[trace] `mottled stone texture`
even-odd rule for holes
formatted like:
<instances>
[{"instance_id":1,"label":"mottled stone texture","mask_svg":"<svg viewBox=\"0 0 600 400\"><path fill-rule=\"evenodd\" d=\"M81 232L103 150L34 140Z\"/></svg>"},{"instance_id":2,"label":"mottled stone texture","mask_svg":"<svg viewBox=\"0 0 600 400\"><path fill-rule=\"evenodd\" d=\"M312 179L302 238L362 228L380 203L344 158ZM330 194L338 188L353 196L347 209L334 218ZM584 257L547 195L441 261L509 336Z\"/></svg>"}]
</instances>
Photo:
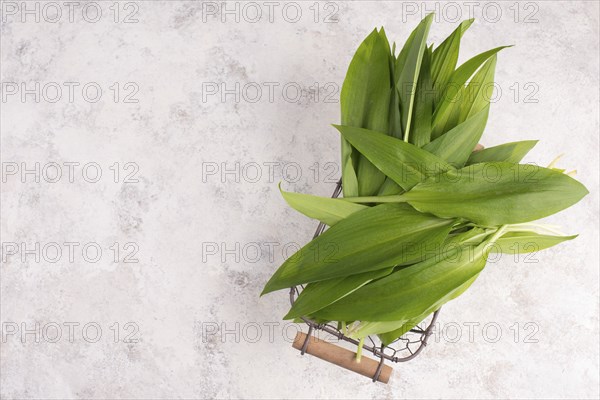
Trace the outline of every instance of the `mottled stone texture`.
<instances>
[{"instance_id":1,"label":"mottled stone texture","mask_svg":"<svg viewBox=\"0 0 600 400\"><path fill-rule=\"evenodd\" d=\"M389 385L379 385L310 357L301 357L290 346L296 327L282 322L288 300L284 291L259 298L261 287L287 254L308 240L316 224L286 207L276 187L323 195L330 193L339 174L339 137L330 124L339 121L339 89L353 51L372 28L383 25L391 38L400 43L434 3L367 2L227 3L189 1L83 2L72 9L31 1L26 6L40 15L24 13L22 2L2 1L1 58L2 257L1 276L1 398L133 398L598 398L598 169L599 93L598 2L454 3L442 6L430 36L436 44L454 29L457 13L478 18L463 39L461 60L494 46L516 44L499 54L497 72L498 89L483 142L488 146L523 139L541 140L525 160L545 165L562 152L561 168L573 169L592 192L580 204L547 220L579 238L528 258L507 256L490 263L470 291L444 308L433 343L414 362L398 365Z\"/></svg>"}]
</instances>

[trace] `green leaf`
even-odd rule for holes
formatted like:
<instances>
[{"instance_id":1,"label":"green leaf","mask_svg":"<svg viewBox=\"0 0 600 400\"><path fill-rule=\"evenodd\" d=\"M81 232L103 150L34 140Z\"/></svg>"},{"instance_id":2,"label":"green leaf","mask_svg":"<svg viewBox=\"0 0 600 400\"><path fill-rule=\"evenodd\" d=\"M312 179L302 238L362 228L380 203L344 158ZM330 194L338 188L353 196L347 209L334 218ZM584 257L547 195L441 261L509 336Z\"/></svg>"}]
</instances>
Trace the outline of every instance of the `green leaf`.
<instances>
[{"instance_id":1,"label":"green leaf","mask_svg":"<svg viewBox=\"0 0 600 400\"><path fill-rule=\"evenodd\" d=\"M388 132L392 137L402 138L402 122L400 112L400 103L399 94L395 84L397 72L395 68L396 59L394 54L395 50L395 42L390 53L390 75L392 79L392 84L390 88L390 94Z\"/></svg>"},{"instance_id":2,"label":"green leaf","mask_svg":"<svg viewBox=\"0 0 600 400\"><path fill-rule=\"evenodd\" d=\"M495 253L518 254L536 252L553 246L568 240L572 240L579 235L563 236L545 235L529 231L525 231L523 232L510 232L505 234L495 242L495 245L491 247L491 252Z\"/></svg>"},{"instance_id":3,"label":"green leaf","mask_svg":"<svg viewBox=\"0 0 600 400\"><path fill-rule=\"evenodd\" d=\"M371 102L366 120L360 127L383 132L389 132L389 120L391 96L393 94L392 73L390 69L390 58L391 54L388 40L382 27L371 56L370 67L372 71L371 78L371 83L372 91L368 98ZM358 169L357 173L358 181L358 189L359 195L363 195L376 194L386 178L375 166L362 156L359 156Z\"/></svg>"},{"instance_id":4,"label":"green leaf","mask_svg":"<svg viewBox=\"0 0 600 400\"><path fill-rule=\"evenodd\" d=\"M388 131L390 101L392 82L390 67L390 48L384 31L379 32L375 29L359 47L351 62L342 88L340 100L341 104L341 120L344 125L367 128L384 132ZM342 139L342 157L343 189L345 195L368 194L376 194L385 177L370 162L359 155L354 155L347 142ZM351 168L355 171L353 175Z\"/></svg>"},{"instance_id":5,"label":"green leaf","mask_svg":"<svg viewBox=\"0 0 600 400\"><path fill-rule=\"evenodd\" d=\"M393 332L403 334L407 332L411 328L405 329L410 323L403 320L398 321L363 321L348 332L347 336L355 339L359 339L373 335L385 335L385 333Z\"/></svg>"},{"instance_id":6,"label":"green leaf","mask_svg":"<svg viewBox=\"0 0 600 400\"><path fill-rule=\"evenodd\" d=\"M413 319L407 322L403 321L394 321L393 330L377 334L383 345L387 346L399 338L403 335L408 332L427 317L431 313L428 313ZM377 330L385 330L385 328L383 327ZM400 325L400 327L397 326Z\"/></svg>"},{"instance_id":7,"label":"green leaf","mask_svg":"<svg viewBox=\"0 0 600 400\"><path fill-rule=\"evenodd\" d=\"M386 34L384 28L382 27L379 32L380 38L383 43L383 46L387 49L388 61L389 75L391 79L390 82L391 87L395 86L391 83L395 82L394 78L395 58L393 52L395 50L390 48L390 44ZM392 45L395 46L395 43Z\"/></svg>"},{"instance_id":8,"label":"green leaf","mask_svg":"<svg viewBox=\"0 0 600 400\"><path fill-rule=\"evenodd\" d=\"M497 54L490 57L469 82L464 93L464 97L460 103L460 115L459 122L464 121L480 112L483 109L488 108L493 94L495 69L497 61Z\"/></svg>"},{"instance_id":9,"label":"green leaf","mask_svg":"<svg viewBox=\"0 0 600 400\"><path fill-rule=\"evenodd\" d=\"M391 89L388 131L389 135L402 140L402 118L400 112L400 103L399 94L395 84ZM387 177L386 177L377 194L395 194L400 193L401 189L397 184ZM396 59L394 55L395 51L395 42L390 55L391 64L390 68L392 72L393 82L396 82L397 78L397 73L395 65Z\"/></svg>"},{"instance_id":10,"label":"green leaf","mask_svg":"<svg viewBox=\"0 0 600 400\"><path fill-rule=\"evenodd\" d=\"M433 85L437 93L441 93L448 83L449 80L456 67L459 54L460 45L460 41L465 31L471 26L475 19L470 19L464 21L454 30L452 34L441 43L434 51L432 55L432 75Z\"/></svg>"},{"instance_id":11,"label":"green leaf","mask_svg":"<svg viewBox=\"0 0 600 400\"><path fill-rule=\"evenodd\" d=\"M378 193L378 196L383 196L400 194L403 190L398 184L388 177L386 177L386 179L380 189Z\"/></svg>"},{"instance_id":12,"label":"green leaf","mask_svg":"<svg viewBox=\"0 0 600 400\"><path fill-rule=\"evenodd\" d=\"M441 307L436 304L429 308L422 314L406 322L402 321L402 325L395 330L390 332L381 333L377 334L384 345L388 345L415 327L426 318ZM451 293L446 301L447 302L456 298L467 290L477 278L480 274L477 274Z\"/></svg>"},{"instance_id":13,"label":"green leaf","mask_svg":"<svg viewBox=\"0 0 600 400\"><path fill-rule=\"evenodd\" d=\"M310 315L356 290L369 282L390 274L394 268L386 268L384 269L376 270L341 278L329 279L324 281L309 283L300 294L284 319L292 319L297 317Z\"/></svg>"},{"instance_id":14,"label":"green leaf","mask_svg":"<svg viewBox=\"0 0 600 400\"><path fill-rule=\"evenodd\" d=\"M480 140L485 128L489 111L489 106L480 111L475 115L423 147L423 149L428 151L445 160L449 163L458 168L463 166L469 158L474 148Z\"/></svg>"},{"instance_id":15,"label":"green leaf","mask_svg":"<svg viewBox=\"0 0 600 400\"><path fill-rule=\"evenodd\" d=\"M429 175L448 170L453 167L442 159L430 153L411 144L384 134L363 129L344 126L334 125L349 142L387 176L393 180L404 189L408 190Z\"/></svg>"},{"instance_id":16,"label":"green leaf","mask_svg":"<svg viewBox=\"0 0 600 400\"><path fill-rule=\"evenodd\" d=\"M433 18L433 14L429 14L418 25L402 50L398 58L403 60L397 63L398 79L396 85L399 92L404 140L407 141L410 136L411 121L413 113L413 108L417 82L424 52L426 48L426 40ZM398 69L400 63L402 69Z\"/></svg>"},{"instance_id":17,"label":"green leaf","mask_svg":"<svg viewBox=\"0 0 600 400\"><path fill-rule=\"evenodd\" d=\"M416 93L414 101L414 110L412 134L409 138L409 142L421 148L430 141L433 110L433 105L434 95L430 73L430 67L431 53L427 49L424 54L418 81L416 89Z\"/></svg>"},{"instance_id":18,"label":"green leaf","mask_svg":"<svg viewBox=\"0 0 600 400\"><path fill-rule=\"evenodd\" d=\"M576 203L588 193L586 187L569 176L553 170L532 165L501 163L482 163L469 166L459 170L453 170L428 178L403 195L397 196L422 212L427 212L442 217L461 217L481 225L490 226L531 221L554 214Z\"/></svg>"},{"instance_id":19,"label":"green leaf","mask_svg":"<svg viewBox=\"0 0 600 400\"><path fill-rule=\"evenodd\" d=\"M433 312L440 308L436 304L418 316L408 321L395 321L395 324L388 322L384 322L388 325L376 325L372 322L364 324L361 329L364 335L364 332L373 330L373 334L377 334L382 342L386 345L394 341L416 326ZM475 227L467 231L456 234L450 234L441 247L441 251L448 251L455 247L470 245L478 246L496 230L486 230ZM476 275L453 292L449 300L456 298L470 287L470 285L474 282L478 275ZM439 257L439 253L435 253L433 257ZM386 329L391 327L390 331Z\"/></svg>"},{"instance_id":20,"label":"green leaf","mask_svg":"<svg viewBox=\"0 0 600 400\"><path fill-rule=\"evenodd\" d=\"M395 82L397 82L399 77L399 73L403 70L410 50L413 46L414 41L417 34L421 25L422 20L419 25L412 31L408 38L405 42L397 57L395 61L395 70L398 74L394 77L396 78Z\"/></svg>"},{"instance_id":21,"label":"green leaf","mask_svg":"<svg viewBox=\"0 0 600 400\"><path fill-rule=\"evenodd\" d=\"M439 308L446 302L454 298L465 284L476 277L485 265L487 254L484 244L477 247L469 246L454 247L442 253L442 258L432 257L420 263L399 270L389 275L363 287L314 314L319 318L348 321L354 320L378 322L387 321L398 321L397 329L403 324L414 320ZM356 333L355 338L375 333L385 333L385 331L373 332L381 328L376 327Z\"/></svg>"},{"instance_id":22,"label":"green leaf","mask_svg":"<svg viewBox=\"0 0 600 400\"><path fill-rule=\"evenodd\" d=\"M390 89L391 92L389 116L389 123L388 130L390 135L395 138L402 139L402 123L400 111L400 104L399 95L397 89L394 87Z\"/></svg>"},{"instance_id":23,"label":"green leaf","mask_svg":"<svg viewBox=\"0 0 600 400\"><path fill-rule=\"evenodd\" d=\"M284 262L271 278L263 290L263 294L300 284L338 278L384 268L408 261L422 259L424 246L434 246L442 242L450 230L453 220L439 218L419 212L406 204L384 204L359 211L342 220L313 240Z\"/></svg>"},{"instance_id":24,"label":"green leaf","mask_svg":"<svg viewBox=\"0 0 600 400\"><path fill-rule=\"evenodd\" d=\"M438 138L442 135L458 125L460 121L461 103L462 100L465 96L466 87L464 86L458 89L458 93L455 97L453 103L449 106L449 110L439 121L436 126L432 130L431 135L432 139Z\"/></svg>"},{"instance_id":25,"label":"green leaf","mask_svg":"<svg viewBox=\"0 0 600 400\"><path fill-rule=\"evenodd\" d=\"M353 150L350 144L342 137L341 140L341 147L342 181L342 186L344 195L349 197L354 196L358 196L358 179L356 174L354 158L359 158L357 157L353 157ZM356 156L358 156L358 152L356 152Z\"/></svg>"},{"instance_id":26,"label":"green leaf","mask_svg":"<svg viewBox=\"0 0 600 400\"><path fill-rule=\"evenodd\" d=\"M407 118L406 113L415 106L418 94L417 87L424 54L427 50L425 45L426 39L433 15L432 14L423 19L420 23L412 32L396 59L392 75L396 84L393 88L390 99L389 125L388 130L391 136L401 139L408 137L410 128L411 118ZM415 116L418 120L419 138L416 140L421 141L424 134L424 129L430 129L431 121L431 116L428 124L429 128L424 125L426 117L422 114L427 113L425 98L420 109L415 111ZM396 194L402 190L397 184L387 177L376 194L381 195ZM402 106L405 113L399 112ZM404 94L398 93L404 89Z\"/></svg>"},{"instance_id":27,"label":"green leaf","mask_svg":"<svg viewBox=\"0 0 600 400\"><path fill-rule=\"evenodd\" d=\"M480 66L491 57L502 49L511 46L502 46L487 51L476 56L467 61L454 71L444 91L441 99L434 113L433 122L433 126L434 132L438 132L438 128L441 124L460 94L460 90L467 81Z\"/></svg>"},{"instance_id":28,"label":"green leaf","mask_svg":"<svg viewBox=\"0 0 600 400\"><path fill-rule=\"evenodd\" d=\"M466 165L470 165L485 162L502 162L519 163L532 148L537 144L538 140L525 140L527 141L512 142L488 148L471 153Z\"/></svg>"},{"instance_id":29,"label":"green leaf","mask_svg":"<svg viewBox=\"0 0 600 400\"><path fill-rule=\"evenodd\" d=\"M395 87L391 89L392 91L392 96L390 102L390 113L389 134L393 137L402 140L402 124L400 112L399 97L398 92ZM395 182L388 177L386 177L383 183L380 187L377 195L385 195L398 194L403 190Z\"/></svg>"},{"instance_id":30,"label":"green leaf","mask_svg":"<svg viewBox=\"0 0 600 400\"><path fill-rule=\"evenodd\" d=\"M361 127L366 124L371 110L373 106L373 96L381 93L381 88L387 86L386 89L389 88L389 80L383 84L384 82L378 75L387 75L389 78L389 71L387 55L385 48L381 48L383 41L378 31L375 28L371 33L360 45L351 61L344 81L342 86L340 98L341 108L341 119L342 123L347 125ZM373 62L376 60L384 62Z\"/></svg>"},{"instance_id":31,"label":"green leaf","mask_svg":"<svg viewBox=\"0 0 600 400\"><path fill-rule=\"evenodd\" d=\"M347 202L343 202L336 199L283 191L280 187L281 193L286 202L293 208L303 214L311 218L319 220L327 225L332 226L356 212L367 208L367 206Z\"/></svg>"},{"instance_id":32,"label":"green leaf","mask_svg":"<svg viewBox=\"0 0 600 400\"><path fill-rule=\"evenodd\" d=\"M415 327L432 313L440 308L436 303L420 315L408 321L396 321L395 330L387 331L386 326L371 326L372 323L365 324L367 329L374 329L384 345L388 345ZM448 251L453 248L470 245L476 246L482 244L486 238L496 230L490 230L486 231L480 228L475 227L466 232L450 235L441 247L442 250ZM463 284L458 288L448 297L448 301L457 297L466 291L476 279L479 274L476 275ZM486 247L486 251L492 247ZM435 256L439 256L437 253Z\"/></svg>"},{"instance_id":33,"label":"green leaf","mask_svg":"<svg viewBox=\"0 0 600 400\"><path fill-rule=\"evenodd\" d=\"M451 106L451 110L443 117L432 132L432 136L438 138L485 109L489 109L490 100L494 89L494 73L497 57L497 55L493 55L477 72L466 87L462 87L459 94L455 98L454 102ZM487 117L482 126L482 133L487 119Z\"/></svg>"}]
</instances>

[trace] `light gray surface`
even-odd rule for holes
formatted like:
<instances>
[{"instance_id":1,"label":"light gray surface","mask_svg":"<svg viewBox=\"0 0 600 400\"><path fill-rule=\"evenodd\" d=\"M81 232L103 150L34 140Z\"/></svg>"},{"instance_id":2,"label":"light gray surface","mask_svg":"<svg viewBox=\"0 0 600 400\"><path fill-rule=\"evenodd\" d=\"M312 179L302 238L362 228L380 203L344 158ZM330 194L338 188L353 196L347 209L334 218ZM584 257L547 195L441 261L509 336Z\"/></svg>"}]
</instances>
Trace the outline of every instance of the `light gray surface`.
<instances>
[{"instance_id":1,"label":"light gray surface","mask_svg":"<svg viewBox=\"0 0 600 400\"><path fill-rule=\"evenodd\" d=\"M474 7L476 21L464 38L461 59L500 44L517 44L499 55L496 77L502 95L494 105L483 142L488 146L523 139L541 139L526 160L545 165L560 153L566 153L558 166L579 171L577 176L592 192L581 203L549 220L580 238L516 263L510 255L490 264L469 292L444 308L434 342L413 362L398 366L390 384L381 386L310 357L301 357L290 346L295 330L280 320L287 307L287 293L281 292L258 298L262 286L283 259L282 249L307 242L316 224L286 207L277 190L284 164L291 178L283 178L286 189L324 195L332 191L339 155L339 137L329 124L339 122L339 93L326 102L327 91L341 83L353 50L373 27L384 25L390 37L402 43L420 18L410 12L423 3L365 2L320 4L319 22L314 22L313 2L297 2L302 12L299 23L286 22L279 3L270 23L267 18L268 7L261 2L262 22L249 23L255 12L240 3L240 23L229 13L225 22L205 13L213 8L206 3L137 1L136 23L114 23L111 2L100 2L103 13L98 23L83 21L81 6L75 7L74 23L64 14L59 23L26 21L6 10L1 28L1 82L60 83L64 98L51 104L52 87L38 103L12 95L1 103L2 159L4 171L15 163L98 163L104 173L98 183L87 183L76 166L74 182L69 183L66 166L58 184L7 175L1 193L3 260L1 272L1 394L3 398L493 398L599 398L598 323L598 253L599 11L597 2L502 2ZM101 262L85 262L79 246L71 263L64 242L97 243L103 249ZM455 10L446 6L432 28L430 40L438 43L453 30ZM5 255L12 243L25 243L32 249L36 241L50 252L37 263L33 255ZM139 86L138 103L114 102L110 85L119 82L122 96L130 92L127 81ZM214 84L240 85L241 98L202 95ZM94 104L82 99L81 86L94 81L104 90L101 100ZM215 166L234 168L238 162L241 177L202 174ZM123 166L128 161L138 166L137 183L124 183ZM137 263L122 263L128 242L138 245ZM21 336L22 323L45 333L36 344L34 334ZM51 264L51 241L62 245L62 259ZM81 83L71 104L64 81ZM97 323L103 335L95 344L93 325L83 337L82 326ZM251 82L263 86L262 97L253 104L254 90ZM323 23L323 17L337 7L337 22ZM136 9L121 2L119 20ZM110 166L119 161L121 173L115 184ZM78 323L71 343L65 322ZM121 249L118 264L110 247L116 241ZM279 83L270 102L267 82ZM304 90L300 101L292 101L297 84ZM55 326L62 326L62 337L52 344ZM136 325L139 330L127 344L123 339ZM114 342L115 321L120 323L118 343ZM315 81L322 88L318 100L314 98ZM286 8L288 21L294 18L293 5ZM465 4L458 4L465 18L469 16ZM496 4L504 11L496 23ZM303 176L292 182L298 165ZM281 89L289 83L288 101Z\"/></svg>"}]
</instances>

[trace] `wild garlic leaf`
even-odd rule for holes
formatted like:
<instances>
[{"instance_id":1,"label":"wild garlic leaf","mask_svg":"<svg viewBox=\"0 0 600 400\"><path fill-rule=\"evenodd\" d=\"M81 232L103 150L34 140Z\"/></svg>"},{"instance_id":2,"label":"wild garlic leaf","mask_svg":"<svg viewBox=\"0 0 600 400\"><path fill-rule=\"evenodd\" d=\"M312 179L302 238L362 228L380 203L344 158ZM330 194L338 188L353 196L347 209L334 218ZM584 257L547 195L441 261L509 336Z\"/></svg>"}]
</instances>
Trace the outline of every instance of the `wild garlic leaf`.
<instances>
[{"instance_id":1,"label":"wild garlic leaf","mask_svg":"<svg viewBox=\"0 0 600 400\"><path fill-rule=\"evenodd\" d=\"M460 89L482 64L499 51L509 46L502 46L487 51L472 58L467 61L454 71L442 94L441 99L434 112L433 129L435 131L451 108L453 104L457 101L457 98L460 93L459 89Z\"/></svg>"},{"instance_id":2,"label":"wild garlic leaf","mask_svg":"<svg viewBox=\"0 0 600 400\"><path fill-rule=\"evenodd\" d=\"M458 168L464 166L478 142L483 134L487 121L489 110L489 106L481 110L473 116L443 135L432 141L422 148L445 160L449 163Z\"/></svg>"},{"instance_id":3,"label":"wild garlic leaf","mask_svg":"<svg viewBox=\"0 0 600 400\"><path fill-rule=\"evenodd\" d=\"M343 190L344 195L349 197L358 196L358 179L356 174L355 165L358 159L358 152L353 151L352 147L342 136L341 141L341 163Z\"/></svg>"},{"instance_id":4,"label":"wild garlic leaf","mask_svg":"<svg viewBox=\"0 0 600 400\"><path fill-rule=\"evenodd\" d=\"M395 83L397 79L399 71L396 70L395 43L390 54L390 68L392 80L392 86L390 89L390 104L389 115L388 132L390 136L400 139L402 139L402 118L400 112L400 100L398 91ZM383 183L379 188L377 194L385 193L396 194L400 192L401 188L394 182L387 177L386 177Z\"/></svg>"},{"instance_id":5,"label":"wild garlic leaf","mask_svg":"<svg viewBox=\"0 0 600 400\"><path fill-rule=\"evenodd\" d=\"M461 291L462 286L477 276L485 266L487 254L484 245L476 246L459 246L440 253L441 257L432 257L420 263L396 271L389 275L359 289L347 296L315 313L316 317L328 319L371 321L397 321L403 323L408 322L442 306L446 302L456 297L456 293ZM361 332L360 336L373 333L385 333L385 332Z\"/></svg>"},{"instance_id":6,"label":"wild garlic leaf","mask_svg":"<svg viewBox=\"0 0 600 400\"><path fill-rule=\"evenodd\" d=\"M432 313L425 313L411 320L407 321L394 321L397 323L393 325L393 330L377 334L383 345L388 345L390 344L412 329ZM384 329L377 329L380 330L384 330L386 327L381 327Z\"/></svg>"},{"instance_id":7,"label":"wild garlic leaf","mask_svg":"<svg viewBox=\"0 0 600 400\"><path fill-rule=\"evenodd\" d=\"M411 33L405 42L398 55L395 60L395 70L398 74L395 76L396 78L395 82L397 82L399 77L399 73L403 70L410 50L414 46L415 38L419 32L420 28L422 25L422 21Z\"/></svg>"},{"instance_id":8,"label":"wild garlic leaf","mask_svg":"<svg viewBox=\"0 0 600 400\"><path fill-rule=\"evenodd\" d=\"M344 126L334 125L340 132L346 140L385 174L406 191L430 175L451 169L452 166L440 158L411 144L381 133L368 131L363 129Z\"/></svg>"},{"instance_id":9,"label":"wild garlic leaf","mask_svg":"<svg viewBox=\"0 0 600 400\"><path fill-rule=\"evenodd\" d=\"M359 274L350 275L346 277L330 279L322 281L310 283L304 288L294 303L291 309L283 319L292 319L297 317L310 315L358 289L371 281L390 274L394 268L385 268L379 270L366 272Z\"/></svg>"},{"instance_id":10,"label":"wild garlic leaf","mask_svg":"<svg viewBox=\"0 0 600 400\"><path fill-rule=\"evenodd\" d=\"M433 14L428 14L419 24L415 30L412 38L403 49L399 58L404 58L401 69L398 69L398 78L396 85L399 92L403 134L404 141L407 141L410 136L411 122L413 112L415 93L424 52L425 53L427 36L433 19Z\"/></svg>"},{"instance_id":11,"label":"wild garlic leaf","mask_svg":"<svg viewBox=\"0 0 600 400\"><path fill-rule=\"evenodd\" d=\"M402 328L410 324L411 323L404 320L398 321L362 321L358 324L349 332L347 336L355 339L359 339L367 337L367 336L383 334L390 331L398 331Z\"/></svg>"},{"instance_id":12,"label":"wild garlic leaf","mask_svg":"<svg viewBox=\"0 0 600 400\"><path fill-rule=\"evenodd\" d=\"M461 103L465 98L466 87L462 86L457 89L458 90L457 94L454 99L453 104L450 105L449 110L438 122L433 128L432 126L431 136L432 140L436 139L455 127L460 123Z\"/></svg>"},{"instance_id":13,"label":"wild garlic leaf","mask_svg":"<svg viewBox=\"0 0 600 400\"><path fill-rule=\"evenodd\" d=\"M465 31L471 26L475 19L470 19L464 21L453 31L451 35L447 38L433 51L432 58L432 81L436 92L441 93L446 86L450 78L456 67L460 48L460 41Z\"/></svg>"},{"instance_id":14,"label":"wild garlic leaf","mask_svg":"<svg viewBox=\"0 0 600 400\"><path fill-rule=\"evenodd\" d=\"M386 179L380 189L377 195L379 196L383 196L400 194L403 190L398 184L388 177L386 177Z\"/></svg>"},{"instance_id":15,"label":"wild garlic leaf","mask_svg":"<svg viewBox=\"0 0 600 400\"><path fill-rule=\"evenodd\" d=\"M383 30L379 32L375 29L359 47L351 62L345 79L342 88L340 100L341 104L341 120L344 125L367 128L384 132L388 131L390 101L392 82L390 67L390 53L389 43ZM349 144L342 139L342 154L344 158L342 162L343 184L344 194L348 196L358 194L365 195L377 193L385 177L369 162L358 154L354 154ZM353 176L350 165L355 172Z\"/></svg>"},{"instance_id":16,"label":"wild garlic leaf","mask_svg":"<svg viewBox=\"0 0 600 400\"><path fill-rule=\"evenodd\" d=\"M395 83L398 78L398 74L400 71L396 70L395 43L394 44L390 56L390 75L392 80L390 90L390 100L388 128L388 132L391 136L402 139L402 121L400 113L400 100L398 91Z\"/></svg>"},{"instance_id":17,"label":"wild garlic leaf","mask_svg":"<svg viewBox=\"0 0 600 400\"><path fill-rule=\"evenodd\" d=\"M337 199L290 192L286 192L280 189L281 193L285 201L293 208L299 212L311 218L319 220L329 226L332 226L356 212L363 210L368 207L363 205L341 201Z\"/></svg>"},{"instance_id":18,"label":"wild garlic leaf","mask_svg":"<svg viewBox=\"0 0 600 400\"><path fill-rule=\"evenodd\" d=\"M451 106L450 111L443 116L432 132L433 138L438 138L450 131L472 117L476 115L482 110L488 108L493 94L494 86L494 73L497 59L497 55L493 54L471 79L466 87L462 87L459 93L455 98L454 102ZM482 130L486 127L484 121Z\"/></svg>"},{"instance_id":19,"label":"wild garlic leaf","mask_svg":"<svg viewBox=\"0 0 600 400\"><path fill-rule=\"evenodd\" d=\"M538 140L525 140L527 141L522 141L507 143L501 145L483 149L472 153L467 161L467 165L485 162L500 162L519 163L532 148L537 144Z\"/></svg>"},{"instance_id":20,"label":"wild garlic leaf","mask_svg":"<svg viewBox=\"0 0 600 400\"><path fill-rule=\"evenodd\" d=\"M375 28L360 45L351 61L344 81L342 87L340 98L341 112L341 120L343 124L347 124L353 126L362 126L366 119L366 115L369 110L370 96L372 89L372 85L370 85L370 76L372 72L370 65L371 55L380 38L379 34ZM358 179L357 175L359 158L359 154L353 151L352 146L342 138L341 141L342 173L343 189L345 195L352 196L358 195Z\"/></svg>"},{"instance_id":21,"label":"wild garlic leaf","mask_svg":"<svg viewBox=\"0 0 600 400\"><path fill-rule=\"evenodd\" d=\"M440 302L435 302L421 314L409 320L395 321L395 324L391 322L367 322L354 334L360 336L367 334L377 334L384 345L388 345L415 327L426 318L441 307ZM475 228L469 232L456 235L453 241L446 241L442 247L445 251L449 251L456 246L466 248L465 246L474 244L479 245L484 241L479 233L483 230ZM477 278L479 273L476 274L445 297L445 302L455 299L467 290ZM487 251L490 247L483 248ZM394 329L391 332L388 328Z\"/></svg>"},{"instance_id":22,"label":"wild garlic leaf","mask_svg":"<svg viewBox=\"0 0 600 400\"><path fill-rule=\"evenodd\" d=\"M400 111L400 103L399 94L395 86L390 89L390 101L389 120L388 131L391 136L402 140L402 121Z\"/></svg>"},{"instance_id":23,"label":"wild garlic leaf","mask_svg":"<svg viewBox=\"0 0 600 400\"><path fill-rule=\"evenodd\" d=\"M419 260L423 256L422 249L426 246L435 246L443 241L448 234L454 221L450 219L443 219L419 212L405 204L384 204L361 210L340 221L313 240L284 262L271 278L263 290L263 294L300 284L338 278L380 269L411 260Z\"/></svg>"},{"instance_id":24,"label":"wild garlic leaf","mask_svg":"<svg viewBox=\"0 0 600 400\"><path fill-rule=\"evenodd\" d=\"M497 253L514 254L519 254L536 252L553 246L566 241L576 238L579 235L563 236L545 235L529 231L522 232L509 232L500 237L491 248L491 252Z\"/></svg>"},{"instance_id":25,"label":"wild garlic leaf","mask_svg":"<svg viewBox=\"0 0 600 400\"><path fill-rule=\"evenodd\" d=\"M459 123L475 115L485 108L489 108L490 101L493 97L495 69L497 62L497 54L493 54L477 72L469 82L465 90L463 99L460 104L461 106Z\"/></svg>"},{"instance_id":26,"label":"wild garlic leaf","mask_svg":"<svg viewBox=\"0 0 600 400\"><path fill-rule=\"evenodd\" d=\"M375 75L379 73L389 74L389 70L387 66L387 56L384 48L382 52L379 46L382 42L381 37L375 28L360 45L351 61L342 86L340 98L341 108L341 117L342 123L352 126L363 126L366 122L373 100L371 96L380 92L377 83L381 83L379 79ZM374 56L381 56L385 61L385 63L373 63ZM373 67L380 67L375 71Z\"/></svg>"},{"instance_id":27,"label":"wild garlic leaf","mask_svg":"<svg viewBox=\"0 0 600 400\"><path fill-rule=\"evenodd\" d=\"M422 147L430 141L432 125L433 108L434 94L432 85L430 69L431 67L431 52L427 48L424 54L418 81L416 88L416 92L414 102L414 110L412 134L409 137L409 142L418 147Z\"/></svg>"},{"instance_id":28,"label":"wild garlic leaf","mask_svg":"<svg viewBox=\"0 0 600 400\"><path fill-rule=\"evenodd\" d=\"M390 101L390 112L389 116L390 120L389 131L390 135L406 141L406 136L410 137L409 133L411 118L407 118L407 112L415 106L414 104L417 94L417 89L422 63L422 59L427 49L425 43L433 14L424 19L420 23L412 32L395 61L393 77L395 82ZM393 181L388 177L380 187L378 192L372 194L385 195L400 193L402 189ZM419 126L422 127L424 117L420 117ZM426 111L421 108L418 115L420 116ZM422 131L418 134L423 135ZM401 108L404 110L401 114Z\"/></svg>"},{"instance_id":29,"label":"wild garlic leaf","mask_svg":"<svg viewBox=\"0 0 600 400\"><path fill-rule=\"evenodd\" d=\"M354 335L360 337L366 334L377 334L382 342L386 345L394 341L413 328L435 311L441 307L436 303L422 313L422 314L407 321L403 320L401 321L371 322L363 323ZM429 257L438 257L440 260L444 255L443 251L450 251L455 248L468 245L477 246L483 243L489 236L497 230L494 229L486 230L476 227L467 231L456 234L449 235L437 252L430 253ZM467 290L476 279L478 274L472 278L455 290L448 297L448 301L452 300Z\"/></svg>"},{"instance_id":30,"label":"wild garlic leaf","mask_svg":"<svg viewBox=\"0 0 600 400\"><path fill-rule=\"evenodd\" d=\"M387 50L388 60L388 64L390 80L390 87L394 87L393 83L395 82L394 74L395 64L395 57L394 53L395 49L394 48L390 48L390 44L384 29L383 26L379 31L380 38L382 41L384 46ZM395 43L392 45L395 46Z\"/></svg>"},{"instance_id":31,"label":"wild garlic leaf","mask_svg":"<svg viewBox=\"0 0 600 400\"><path fill-rule=\"evenodd\" d=\"M461 217L484 226L491 226L532 221L554 214L576 203L588 193L587 189L578 181L562 173L534 165L495 162L475 164L458 170L453 170L430 177L417 185L410 191L400 196L402 201L406 201L421 212L431 213L440 217Z\"/></svg>"},{"instance_id":32,"label":"wild garlic leaf","mask_svg":"<svg viewBox=\"0 0 600 400\"><path fill-rule=\"evenodd\" d=\"M369 67L373 71L370 75L371 82L370 83L371 90L369 96L371 103L366 114L366 119L360 127L376 131L389 132L389 117L391 96L393 93L392 71L390 69L390 59L391 53L388 40L382 27L372 52ZM385 179L384 175L371 163L365 158L359 155L357 174L359 195L367 195L376 194Z\"/></svg>"},{"instance_id":33,"label":"wild garlic leaf","mask_svg":"<svg viewBox=\"0 0 600 400\"><path fill-rule=\"evenodd\" d=\"M378 333L380 339L384 345L388 345L415 327L432 313L438 310L442 306L435 303L424 312L418 316L408 321L401 321L403 322L401 326L395 330L390 332ZM447 298L446 302L447 302L456 298L465 292L477 278L480 274L475 274L475 275L452 292Z\"/></svg>"}]
</instances>

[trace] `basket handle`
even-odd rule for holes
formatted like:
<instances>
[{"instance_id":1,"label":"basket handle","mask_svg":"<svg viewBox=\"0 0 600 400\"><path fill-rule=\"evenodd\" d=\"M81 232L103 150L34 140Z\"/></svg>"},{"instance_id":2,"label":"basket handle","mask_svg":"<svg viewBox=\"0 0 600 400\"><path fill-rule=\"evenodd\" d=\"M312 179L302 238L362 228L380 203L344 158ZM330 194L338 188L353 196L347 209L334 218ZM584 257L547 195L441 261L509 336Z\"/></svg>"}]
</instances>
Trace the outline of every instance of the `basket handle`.
<instances>
[{"instance_id":1,"label":"basket handle","mask_svg":"<svg viewBox=\"0 0 600 400\"><path fill-rule=\"evenodd\" d=\"M386 384L388 383L393 369L388 365L383 364L368 357L362 356L360 362L356 362L356 353L349 350L323 340L318 339L311 335L307 336L304 332L298 332L292 345L296 349L301 351L307 342L305 352L326 361L364 376L368 377Z\"/></svg>"}]
</instances>

